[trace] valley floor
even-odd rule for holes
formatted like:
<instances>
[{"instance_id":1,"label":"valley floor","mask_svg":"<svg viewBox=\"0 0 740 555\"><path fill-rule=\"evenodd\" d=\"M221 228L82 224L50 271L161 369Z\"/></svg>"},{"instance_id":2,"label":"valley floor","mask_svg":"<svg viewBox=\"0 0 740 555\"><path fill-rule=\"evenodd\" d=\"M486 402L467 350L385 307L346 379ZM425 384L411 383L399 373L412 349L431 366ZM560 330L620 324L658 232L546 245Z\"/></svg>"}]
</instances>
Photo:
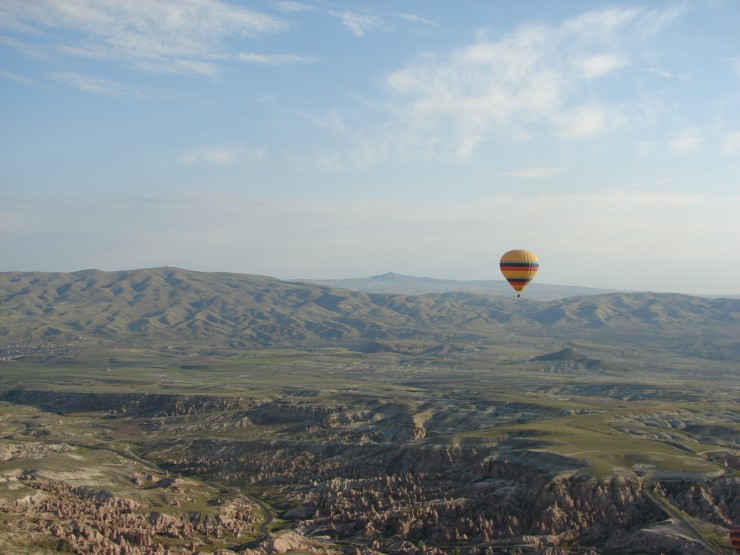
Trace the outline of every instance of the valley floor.
<instances>
[{"instance_id":1,"label":"valley floor","mask_svg":"<svg viewBox=\"0 0 740 555\"><path fill-rule=\"evenodd\" d=\"M0 364L0 551L6 553L266 553L306 552L478 554L501 553L730 553L727 530L740 520L740 394L726 377L738 374L738 363L649 356L642 359L602 346L582 345L563 354L552 340L521 347L362 353L342 349L221 352L128 349L23 353Z\"/></svg>"}]
</instances>

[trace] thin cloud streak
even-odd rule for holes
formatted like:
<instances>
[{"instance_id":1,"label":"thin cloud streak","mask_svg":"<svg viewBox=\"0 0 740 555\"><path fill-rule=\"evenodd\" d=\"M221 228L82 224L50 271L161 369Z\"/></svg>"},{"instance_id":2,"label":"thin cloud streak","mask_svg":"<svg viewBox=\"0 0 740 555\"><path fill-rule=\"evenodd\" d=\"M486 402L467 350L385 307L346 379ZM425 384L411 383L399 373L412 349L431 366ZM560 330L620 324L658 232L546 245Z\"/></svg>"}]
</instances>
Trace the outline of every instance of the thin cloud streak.
<instances>
[{"instance_id":1,"label":"thin cloud streak","mask_svg":"<svg viewBox=\"0 0 740 555\"><path fill-rule=\"evenodd\" d=\"M317 8L313 6L304 3L288 1L275 2L275 6L282 11L291 13L312 12L317 11Z\"/></svg>"},{"instance_id":2,"label":"thin cloud streak","mask_svg":"<svg viewBox=\"0 0 740 555\"><path fill-rule=\"evenodd\" d=\"M415 14L405 13L395 13L395 17L408 21L415 23L421 23L425 25L436 27L439 25L430 20L421 16Z\"/></svg>"},{"instance_id":3,"label":"thin cloud streak","mask_svg":"<svg viewBox=\"0 0 740 555\"><path fill-rule=\"evenodd\" d=\"M129 89L117 83L108 80L70 72L56 72L49 75L54 79L86 93L105 96L114 98L131 97L140 97L144 96L140 92Z\"/></svg>"},{"instance_id":4,"label":"thin cloud streak","mask_svg":"<svg viewBox=\"0 0 740 555\"><path fill-rule=\"evenodd\" d=\"M341 11L330 10L327 14L340 20L343 25L354 35L358 37L364 37L367 31L382 27L383 23L381 19L375 16L367 14L363 14L347 10Z\"/></svg>"},{"instance_id":5,"label":"thin cloud streak","mask_svg":"<svg viewBox=\"0 0 740 555\"><path fill-rule=\"evenodd\" d=\"M144 71L187 74L199 76L212 76L218 72L218 61L229 55L221 43L231 37L255 37L284 30L287 23L271 16L216 0L185 0L175 3L165 0L149 0L145 2L134 2L127 0L109 0L103 3L90 0L39 0L32 2L21 0L6 0L0 9L5 26L43 39L49 52L56 52L69 56L105 61L118 61Z\"/></svg>"},{"instance_id":6,"label":"thin cloud streak","mask_svg":"<svg viewBox=\"0 0 740 555\"><path fill-rule=\"evenodd\" d=\"M238 55L238 59L243 62L261 65L276 66L291 64L311 63L317 61L316 57L296 55L292 54L260 54L251 52L249 53L241 53Z\"/></svg>"}]
</instances>

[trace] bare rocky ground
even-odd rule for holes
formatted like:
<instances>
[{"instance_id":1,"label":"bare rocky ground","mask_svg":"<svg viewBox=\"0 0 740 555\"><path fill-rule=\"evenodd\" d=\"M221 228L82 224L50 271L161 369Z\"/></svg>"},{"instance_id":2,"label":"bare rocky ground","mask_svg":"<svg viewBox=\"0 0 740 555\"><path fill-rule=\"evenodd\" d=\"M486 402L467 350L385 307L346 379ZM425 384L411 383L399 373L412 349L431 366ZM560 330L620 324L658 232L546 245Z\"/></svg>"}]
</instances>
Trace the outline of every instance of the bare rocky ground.
<instances>
[{"instance_id":1,"label":"bare rocky ground","mask_svg":"<svg viewBox=\"0 0 740 555\"><path fill-rule=\"evenodd\" d=\"M72 418L20 406L3 404L0 408L0 536L0 552L7 554L61 552L88 554L107 554L192 553L205 545L211 551L225 545L254 538L263 519L262 511L255 503L237 492L224 492L198 480L171 476L130 452L127 445L101 441L96 433L97 417Z\"/></svg>"},{"instance_id":2,"label":"bare rocky ground","mask_svg":"<svg viewBox=\"0 0 740 555\"><path fill-rule=\"evenodd\" d=\"M706 379L736 371L724 362L699 367L669 360L664 363L626 365L617 355L606 363L597 348L586 355L568 353L514 360L505 352L448 348L433 355L324 353L294 356L277 353L243 361L175 358L166 364L157 358L140 371L121 373L126 359L118 352L113 370L80 366L72 384L66 367L56 387L23 386L24 369L11 361L1 369L5 386L0 407L0 553L248 553L389 553L470 555L500 553L729 553L726 530L740 519L740 415L735 388L722 379ZM139 383L159 383L159 393L135 393ZM59 362L39 365L51 381Z\"/></svg>"}]
</instances>

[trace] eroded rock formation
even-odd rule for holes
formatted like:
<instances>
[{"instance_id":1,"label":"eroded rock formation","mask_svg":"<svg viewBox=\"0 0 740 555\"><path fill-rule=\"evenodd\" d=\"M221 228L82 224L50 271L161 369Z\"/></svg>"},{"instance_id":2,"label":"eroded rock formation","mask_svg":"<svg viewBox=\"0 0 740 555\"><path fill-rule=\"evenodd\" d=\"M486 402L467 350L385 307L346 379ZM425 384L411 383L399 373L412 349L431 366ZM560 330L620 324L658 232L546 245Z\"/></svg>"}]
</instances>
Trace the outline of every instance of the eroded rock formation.
<instances>
[{"instance_id":1,"label":"eroded rock formation","mask_svg":"<svg viewBox=\"0 0 740 555\"><path fill-rule=\"evenodd\" d=\"M234 498L224 502L215 518L209 518L198 512L172 512L166 508L155 511L132 499L116 495L108 491L81 486L76 487L64 482L43 477L32 471L25 471L14 477L20 484L35 492L20 499L0 504L0 513L13 520L16 528L31 534L58 538L63 546L75 553L97 555L191 554L196 546L220 538L237 538L253 532L257 518L254 507L246 499ZM177 487L176 481L159 480L154 487Z\"/></svg>"}]
</instances>

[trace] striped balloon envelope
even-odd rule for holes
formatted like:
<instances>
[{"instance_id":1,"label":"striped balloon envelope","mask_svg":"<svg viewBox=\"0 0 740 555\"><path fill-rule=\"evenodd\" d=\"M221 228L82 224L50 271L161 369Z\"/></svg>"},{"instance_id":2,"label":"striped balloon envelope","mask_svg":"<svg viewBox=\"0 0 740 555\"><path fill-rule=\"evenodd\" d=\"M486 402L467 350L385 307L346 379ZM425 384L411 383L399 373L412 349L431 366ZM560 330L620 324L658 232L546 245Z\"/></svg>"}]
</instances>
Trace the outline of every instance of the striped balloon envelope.
<instances>
[{"instance_id":1,"label":"striped balloon envelope","mask_svg":"<svg viewBox=\"0 0 740 555\"><path fill-rule=\"evenodd\" d=\"M500 268L503 275L515 291L520 292L526 287L536 274L539 268L539 262L538 258L535 254L527 250L520 249L507 252L501 257L500 264Z\"/></svg>"},{"instance_id":2,"label":"striped balloon envelope","mask_svg":"<svg viewBox=\"0 0 740 555\"><path fill-rule=\"evenodd\" d=\"M729 536L732 547L735 549L736 554L740 555L740 527L734 527L730 532Z\"/></svg>"}]
</instances>

